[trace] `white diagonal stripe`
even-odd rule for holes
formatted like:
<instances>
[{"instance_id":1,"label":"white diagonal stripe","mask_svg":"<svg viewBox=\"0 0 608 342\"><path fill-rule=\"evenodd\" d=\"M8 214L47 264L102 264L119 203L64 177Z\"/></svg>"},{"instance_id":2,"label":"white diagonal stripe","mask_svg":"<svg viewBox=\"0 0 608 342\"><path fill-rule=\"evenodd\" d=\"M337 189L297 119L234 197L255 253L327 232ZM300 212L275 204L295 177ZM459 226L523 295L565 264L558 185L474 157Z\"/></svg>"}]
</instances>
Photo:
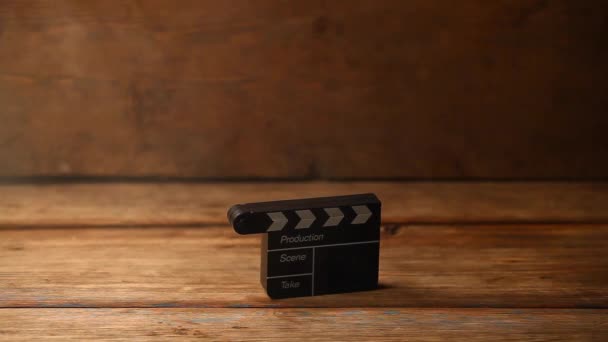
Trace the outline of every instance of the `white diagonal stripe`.
<instances>
[{"instance_id":1,"label":"white diagonal stripe","mask_svg":"<svg viewBox=\"0 0 608 342\"><path fill-rule=\"evenodd\" d=\"M372 214L368 207L364 205L360 205L362 206L354 206L352 207L355 212L357 215L350 224L363 224L367 222L371 216Z\"/></svg>"},{"instance_id":2,"label":"white diagonal stripe","mask_svg":"<svg viewBox=\"0 0 608 342\"><path fill-rule=\"evenodd\" d=\"M313 213L309 210L297 210L296 213L300 218L300 222L296 225L295 229L300 229L309 228L315 220L316 218Z\"/></svg>"},{"instance_id":3,"label":"white diagonal stripe","mask_svg":"<svg viewBox=\"0 0 608 342\"><path fill-rule=\"evenodd\" d=\"M278 231L282 230L285 226L288 220L282 212L274 212L272 213L267 213L267 214L273 222L266 231Z\"/></svg>"},{"instance_id":4,"label":"white diagonal stripe","mask_svg":"<svg viewBox=\"0 0 608 342\"><path fill-rule=\"evenodd\" d=\"M325 223L324 223L323 227L329 227L336 226L341 222L344 217L344 215L340 209L338 208L324 208L324 210L327 214L329 217Z\"/></svg>"}]
</instances>

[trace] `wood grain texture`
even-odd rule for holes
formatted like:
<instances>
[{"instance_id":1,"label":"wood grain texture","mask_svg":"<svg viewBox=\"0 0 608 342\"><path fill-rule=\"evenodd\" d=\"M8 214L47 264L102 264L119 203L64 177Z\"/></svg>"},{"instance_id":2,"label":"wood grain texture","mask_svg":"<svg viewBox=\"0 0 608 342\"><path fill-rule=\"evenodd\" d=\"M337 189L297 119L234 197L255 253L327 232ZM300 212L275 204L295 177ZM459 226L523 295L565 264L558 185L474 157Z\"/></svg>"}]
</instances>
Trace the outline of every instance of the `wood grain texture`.
<instances>
[{"instance_id":1,"label":"wood grain texture","mask_svg":"<svg viewBox=\"0 0 608 342\"><path fill-rule=\"evenodd\" d=\"M339 178L359 177L470 178L605 178L608 173L606 126L608 59L606 1L493 1L471 0L448 3L438 0L390 1L256 1L2 0L0 10L0 176L53 176L57 175L209 177L214 178L272 177Z\"/></svg>"},{"instance_id":2,"label":"wood grain texture","mask_svg":"<svg viewBox=\"0 0 608 342\"><path fill-rule=\"evenodd\" d=\"M349 340L430 341L461 340L465 338L469 341L600 341L608 339L608 312L604 310L552 310L432 309L364 309L135 309L22 309L0 310L0 341L58 340L74 340L185 341L193 340L244 341L332 341Z\"/></svg>"},{"instance_id":3,"label":"wood grain texture","mask_svg":"<svg viewBox=\"0 0 608 342\"><path fill-rule=\"evenodd\" d=\"M267 297L258 281L260 253L259 236L239 236L228 227L182 228L144 228L118 229L99 228L77 229L7 229L0 232L0 307L224 307L231 308L254 307L489 307L608 308L608 225L479 225L401 226L383 230L381 244L380 269L380 289L358 293L272 300Z\"/></svg>"},{"instance_id":4,"label":"wood grain texture","mask_svg":"<svg viewBox=\"0 0 608 342\"><path fill-rule=\"evenodd\" d=\"M277 182L271 183L156 183L41 184L0 185L0 228L23 226L39 227L46 226L70 227L97 226L198 225L227 224L226 211L233 204L270 200L327 196L368 192L375 192L383 202L383 222L387 224L398 223L465 223L500 222L539 223L608 222L608 183L553 183L549 182L503 183L463 183L447 182L435 183L403 182L347 182L343 183L311 182Z\"/></svg>"}]
</instances>

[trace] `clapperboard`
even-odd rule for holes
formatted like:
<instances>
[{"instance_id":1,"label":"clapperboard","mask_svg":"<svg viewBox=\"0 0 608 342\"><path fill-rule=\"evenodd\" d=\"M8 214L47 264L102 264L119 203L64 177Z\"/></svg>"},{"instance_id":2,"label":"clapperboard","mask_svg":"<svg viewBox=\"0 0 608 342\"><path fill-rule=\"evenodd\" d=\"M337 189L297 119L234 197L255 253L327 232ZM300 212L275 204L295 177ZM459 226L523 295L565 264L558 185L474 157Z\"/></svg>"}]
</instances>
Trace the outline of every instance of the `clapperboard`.
<instances>
[{"instance_id":1,"label":"clapperboard","mask_svg":"<svg viewBox=\"0 0 608 342\"><path fill-rule=\"evenodd\" d=\"M228 212L228 219L238 234L252 234L263 233L261 253L261 282L270 298L283 298L369 290L378 288L379 248L381 201L373 194L354 195L255 203L235 205Z\"/></svg>"}]
</instances>

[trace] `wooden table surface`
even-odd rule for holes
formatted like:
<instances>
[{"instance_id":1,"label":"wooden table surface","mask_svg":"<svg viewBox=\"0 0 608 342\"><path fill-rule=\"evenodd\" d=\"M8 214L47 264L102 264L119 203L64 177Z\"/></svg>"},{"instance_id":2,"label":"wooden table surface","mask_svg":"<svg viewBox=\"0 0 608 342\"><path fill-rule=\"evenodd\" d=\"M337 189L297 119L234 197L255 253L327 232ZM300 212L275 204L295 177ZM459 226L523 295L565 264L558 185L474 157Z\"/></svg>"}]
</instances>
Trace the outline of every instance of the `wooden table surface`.
<instances>
[{"instance_id":1,"label":"wooden table surface","mask_svg":"<svg viewBox=\"0 0 608 342\"><path fill-rule=\"evenodd\" d=\"M422 340L524 340L608 341L608 183L509 182L489 183L344 182L210 183L102 183L73 183L0 184L0 340L12 341L40 339L69 340L97 339L116 340L171 340L175 339L246 340ZM355 193L373 191L384 201L380 267L380 288L376 291L278 300L268 299L259 283L259 236L238 236L227 223L226 210L231 204L276 199Z\"/></svg>"}]
</instances>

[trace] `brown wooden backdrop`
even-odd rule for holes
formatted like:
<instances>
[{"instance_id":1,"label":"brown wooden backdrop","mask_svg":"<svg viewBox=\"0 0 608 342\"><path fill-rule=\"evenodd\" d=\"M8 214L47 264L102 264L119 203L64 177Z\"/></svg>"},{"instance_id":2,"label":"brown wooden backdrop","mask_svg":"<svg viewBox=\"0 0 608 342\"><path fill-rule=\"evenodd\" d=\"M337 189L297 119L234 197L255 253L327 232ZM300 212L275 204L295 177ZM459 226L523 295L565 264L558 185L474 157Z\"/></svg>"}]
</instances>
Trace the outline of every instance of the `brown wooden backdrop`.
<instances>
[{"instance_id":1,"label":"brown wooden backdrop","mask_svg":"<svg viewBox=\"0 0 608 342\"><path fill-rule=\"evenodd\" d=\"M601 0L579 1L442 1L438 0L388 1L255 1L1 0L0 5L0 176L90 175L95 176L156 176L230 178L258 177L359 178L602 178L608 175L608 43L608 2Z\"/></svg>"}]
</instances>

